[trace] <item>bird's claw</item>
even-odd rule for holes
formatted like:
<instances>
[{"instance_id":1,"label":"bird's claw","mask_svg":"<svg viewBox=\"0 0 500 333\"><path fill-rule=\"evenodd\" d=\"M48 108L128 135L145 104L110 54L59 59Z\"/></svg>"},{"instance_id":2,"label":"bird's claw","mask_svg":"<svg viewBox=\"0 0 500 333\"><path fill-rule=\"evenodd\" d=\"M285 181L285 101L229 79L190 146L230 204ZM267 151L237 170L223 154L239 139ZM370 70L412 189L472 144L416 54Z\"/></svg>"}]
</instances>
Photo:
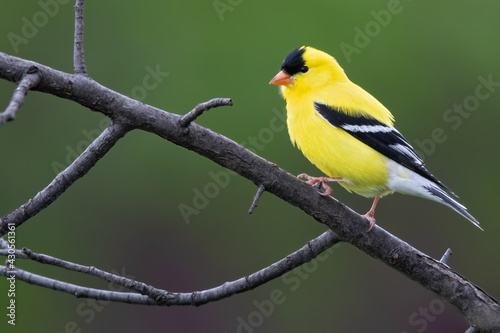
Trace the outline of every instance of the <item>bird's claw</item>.
<instances>
[{"instance_id":1,"label":"bird's claw","mask_svg":"<svg viewBox=\"0 0 500 333\"><path fill-rule=\"evenodd\" d=\"M297 178L302 178L307 179L306 183L310 185L313 185L318 183L322 186L320 187L323 188L324 192L320 192L320 195L327 196L328 196L333 193L333 192L332 188L326 183L329 182L334 181L338 182L339 181L343 181L343 179L342 178L320 177L313 177L308 175L304 173L297 175Z\"/></svg>"},{"instance_id":2,"label":"bird's claw","mask_svg":"<svg viewBox=\"0 0 500 333\"><path fill-rule=\"evenodd\" d=\"M373 216L368 213L364 215L362 215L369 223L369 227L367 231L368 232L374 227L376 223L376 219Z\"/></svg>"}]
</instances>

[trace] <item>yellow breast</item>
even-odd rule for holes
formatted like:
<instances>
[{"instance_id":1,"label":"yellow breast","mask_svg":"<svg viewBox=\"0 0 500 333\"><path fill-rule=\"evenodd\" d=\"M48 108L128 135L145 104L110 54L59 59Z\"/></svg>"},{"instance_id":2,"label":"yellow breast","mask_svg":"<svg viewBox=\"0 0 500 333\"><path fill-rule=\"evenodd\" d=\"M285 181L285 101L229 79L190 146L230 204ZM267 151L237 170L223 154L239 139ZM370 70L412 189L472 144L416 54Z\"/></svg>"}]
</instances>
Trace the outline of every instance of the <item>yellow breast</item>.
<instances>
[{"instance_id":1,"label":"yellow breast","mask_svg":"<svg viewBox=\"0 0 500 333\"><path fill-rule=\"evenodd\" d=\"M304 95L299 98L287 98L287 122L290 138L310 161L329 177L340 177L346 180L341 185L347 189L366 197L389 194L386 186L388 175L387 158L370 147L359 141L340 128L335 128L317 114L314 108L314 100L310 97Z\"/></svg>"}]
</instances>

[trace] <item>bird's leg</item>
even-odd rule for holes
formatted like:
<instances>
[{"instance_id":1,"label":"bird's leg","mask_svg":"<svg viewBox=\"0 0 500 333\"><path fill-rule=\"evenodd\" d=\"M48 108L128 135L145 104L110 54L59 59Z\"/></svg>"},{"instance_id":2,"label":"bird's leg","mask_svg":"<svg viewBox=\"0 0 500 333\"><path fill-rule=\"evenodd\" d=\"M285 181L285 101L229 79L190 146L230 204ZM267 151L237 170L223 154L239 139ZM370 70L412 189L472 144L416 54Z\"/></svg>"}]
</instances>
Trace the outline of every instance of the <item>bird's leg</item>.
<instances>
[{"instance_id":1,"label":"bird's leg","mask_svg":"<svg viewBox=\"0 0 500 333\"><path fill-rule=\"evenodd\" d=\"M380 198L379 196L376 196L374 199L372 206L368 212L364 215L363 216L365 219L369 221L370 225L367 231L368 232L371 230L376 223L376 219L374 218L375 210L375 209Z\"/></svg>"},{"instance_id":2,"label":"bird's leg","mask_svg":"<svg viewBox=\"0 0 500 333\"><path fill-rule=\"evenodd\" d=\"M327 185L327 182L337 182L344 181L344 179L339 177L335 178L329 177L313 177L308 175L304 173L301 174L296 177L299 178L303 178L307 179L306 183L310 185L313 185L317 183L320 183L322 188L324 189L324 192L320 192L321 195L326 196L330 195L333 191L330 186Z\"/></svg>"}]
</instances>

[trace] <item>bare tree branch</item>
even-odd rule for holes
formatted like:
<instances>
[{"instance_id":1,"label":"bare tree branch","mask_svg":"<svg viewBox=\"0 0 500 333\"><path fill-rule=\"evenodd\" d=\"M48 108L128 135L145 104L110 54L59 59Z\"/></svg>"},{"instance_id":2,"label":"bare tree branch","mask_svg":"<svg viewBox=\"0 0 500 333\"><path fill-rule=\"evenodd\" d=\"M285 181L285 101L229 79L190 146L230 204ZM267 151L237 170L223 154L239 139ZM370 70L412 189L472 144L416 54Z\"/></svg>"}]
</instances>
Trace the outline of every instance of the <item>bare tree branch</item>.
<instances>
[{"instance_id":1,"label":"bare tree branch","mask_svg":"<svg viewBox=\"0 0 500 333\"><path fill-rule=\"evenodd\" d=\"M75 15L75 22L74 45L74 70L75 74L87 75L87 70L85 65L84 52L84 44L83 40L84 36L84 19L83 21L84 13L84 0L77 0L74 7Z\"/></svg>"},{"instance_id":2,"label":"bare tree branch","mask_svg":"<svg viewBox=\"0 0 500 333\"><path fill-rule=\"evenodd\" d=\"M27 202L15 210L0 219L0 237L6 234L9 223L14 224L16 228L24 222L48 206L54 201L70 186L77 180L85 175L114 145L127 131L125 126L115 122L103 131L85 150L80 156L75 159L71 165L57 175L51 183Z\"/></svg>"},{"instance_id":3,"label":"bare tree branch","mask_svg":"<svg viewBox=\"0 0 500 333\"><path fill-rule=\"evenodd\" d=\"M176 144L196 152L250 180L258 186L263 185L268 192L301 209L319 222L326 225L337 234L340 239L353 245L372 257L376 258L432 291L457 308L473 326L478 327L485 331L500 331L500 306L498 302L479 288L438 261L431 258L377 226L366 234L366 220L358 214L333 198L320 196L315 189L268 161L262 158L229 139L195 123L191 123L188 132L179 125L181 116L170 113L136 101L111 90L86 77L64 73L42 65L4 54L0 52L0 77L13 81L19 80L28 66L36 65L43 74L43 80L34 89L72 100L93 110L98 111L131 128L136 128L151 132ZM4 217L1 222L0 231L5 231L7 221Z\"/></svg>"},{"instance_id":4,"label":"bare tree branch","mask_svg":"<svg viewBox=\"0 0 500 333\"><path fill-rule=\"evenodd\" d=\"M40 76L38 72L38 68L35 66L31 66L26 69L25 74L19 83L8 106L4 112L0 114L0 126L4 123L15 119L17 112L21 106L24 102L25 97L30 89L34 87L38 84L40 80Z\"/></svg>"},{"instance_id":5,"label":"bare tree branch","mask_svg":"<svg viewBox=\"0 0 500 333\"><path fill-rule=\"evenodd\" d=\"M13 277L17 280L26 282L30 284L68 293L73 295L78 298L92 298L98 300L102 300L120 302L134 304L151 305L155 305L155 301L146 296L135 293L119 292L84 287L34 274L24 270L17 268L14 270L7 268L6 266L0 265L0 275L8 277Z\"/></svg>"},{"instance_id":6,"label":"bare tree branch","mask_svg":"<svg viewBox=\"0 0 500 333\"><path fill-rule=\"evenodd\" d=\"M259 185L257 192L254 197L253 201L248 211L249 214L252 214L254 209L257 207L257 204L260 198L264 192L265 191L265 187L263 185Z\"/></svg>"},{"instance_id":7,"label":"bare tree branch","mask_svg":"<svg viewBox=\"0 0 500 333\"><path fill-rule=\"evenodd\" d=\"M186 127L197 118L205 111L209 110L209 109L221 106L232 106L233 104L232 100L228 98L215 98L206 102L200 103L196 107L181 118L179 123L181 127Z\"/></svg>"},{"instance_id":8,"label":"bare tree branch","mask_svg":"<svg viewBox=\"0 0 500 333\"><path fill-rule=\"evenodd\" d=\"M155 288L149 285L98 269L92 266L84 266L43 254L34 253L28 249L9 251L5 249L0 251L0 255L7 256L12 253L19 259L28 259L42 263L48 264L97 277L110 282L138 292L141 297L135 293L119 293L80 286L40 276L17 268L9 269L5 266L0 266L0 275L8 276L15 275L16 279L40 286L72 294L78 297L94 298L98 300L107 300L137 304L170 306L175 305L190 305L197 306L232 296L255 288L270 281L315 258L321 253L341 241L333 231L329 230L310 241L303 247L277 262L257 272L250 275L207 290L184 293L170 292Z\"/></svg>"},{"instance_id":9,"label":"bare tree branch","mask_svg":"<svg viewBox=\"0 0 500 333\"><path fill-rule=\"evenodd\" d=\"M137 281L101 270L93 266L85 266L43 254L34 253L30 249L24 248L21 250L0 250L0 255L7 256L10 254L14 254L16 258L32 260L41 263L63 268L72 271L82 273L99 278L111 283L122 286L126 288L140 292L142 289L152 288L152 287ZM52 289L53 282L48 283L48 280L43 280L43 277L40 277L35 280L29 279L24 279L23 281ZM73 293L73 286L68 283L59 281L58 288L57 290ZM90 288L80 287L80 295L89 295L93 292L86 290ZM32 273L25 271L22 272L20 280L24 277L32 276ZM144 304L143 299L139 299L137 304ZM2 276L9 272L3 271ZM107 298L98 298L104 300ZM101 294L99 297L103 297Z\"/></svg>"}]
</instances>

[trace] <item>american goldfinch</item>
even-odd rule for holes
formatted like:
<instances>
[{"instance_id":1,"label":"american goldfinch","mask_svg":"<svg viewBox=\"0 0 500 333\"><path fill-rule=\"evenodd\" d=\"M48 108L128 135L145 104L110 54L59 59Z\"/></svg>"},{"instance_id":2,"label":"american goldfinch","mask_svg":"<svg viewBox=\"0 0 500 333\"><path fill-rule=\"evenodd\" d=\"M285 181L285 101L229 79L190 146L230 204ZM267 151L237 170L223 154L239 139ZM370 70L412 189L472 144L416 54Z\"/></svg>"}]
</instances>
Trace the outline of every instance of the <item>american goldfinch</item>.
<instances>
[{"instance_id":1,"label":"american goldfinch","mask_svg":"<svg viewBox=\"0 0 500 333\"><path fill-rule=\"evenodd\" d=\"M426 169L422 160L403 136L393 126L394 116L374 97L357 85L350 81L336 60L331 56L317 49L303 46L292 51L285 59L278 74L269 83L281 86L282 95L286 101L288 130L291 140L313 164L317 166L328 177L314 177L304 174L297 176L307 179L307 183L321 185L324 190L323 195L329 195L333 192L326 182L337 182L346 189L365 197L374 198L372 207L364 216L370 224L368 231L377 223L373 215L380 197L397 192L421 197L435 201L450 207L482 230L477 220L467 212L466 208L451 197L448 193L455 194Z\"/></svg>"}]
</instances>

